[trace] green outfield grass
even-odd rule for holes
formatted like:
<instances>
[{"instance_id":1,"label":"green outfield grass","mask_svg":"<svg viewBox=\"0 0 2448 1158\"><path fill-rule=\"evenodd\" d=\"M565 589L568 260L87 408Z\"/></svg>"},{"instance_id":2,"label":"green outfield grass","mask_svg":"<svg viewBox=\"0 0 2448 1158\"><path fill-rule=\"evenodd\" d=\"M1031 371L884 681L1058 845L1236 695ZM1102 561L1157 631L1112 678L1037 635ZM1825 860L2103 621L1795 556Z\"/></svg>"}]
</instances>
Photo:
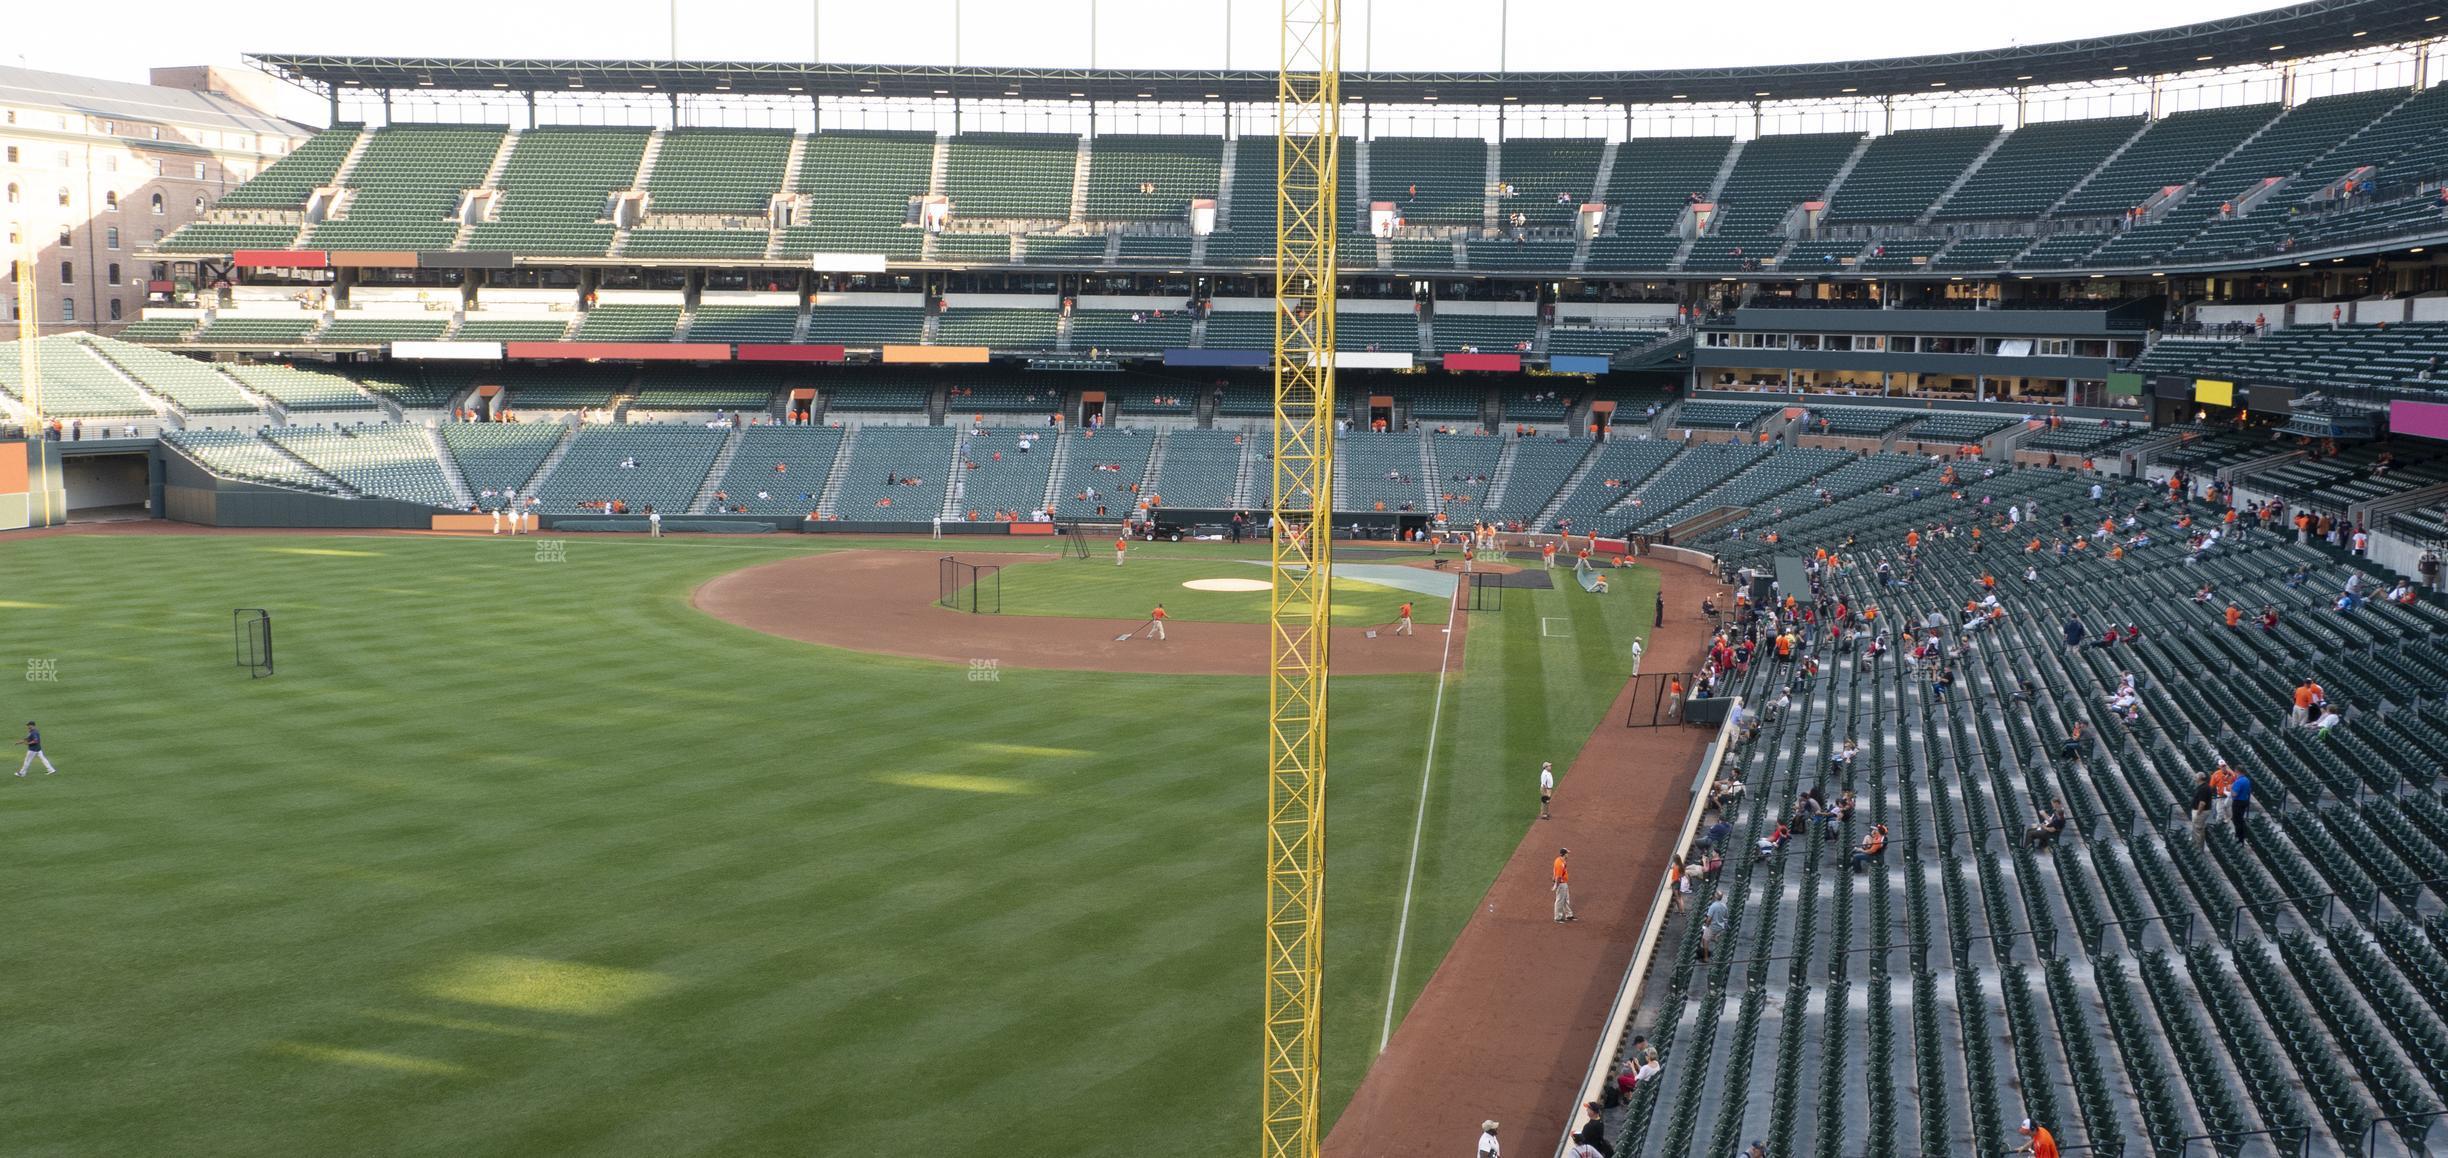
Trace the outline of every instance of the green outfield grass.
<instances>
[{"instance_id":1,"label":"green outfield grass","mask_svg":"<svg viewBox=\"0 0 2448 1158\"><path fill-rule=\"evenodd\" d=\"M1005 568L1000 574L1002 611L1006 614L1142 619L1158 601L1164 604L1169 618L1188 621L1265 623L1269 614L1270 592L1230 592L1195 590L1181 584L1198 579L1232 578L1264 581L1270 572L1252 563L1222 558L1195 557L1134 557L1122 568L1101 560ZM1333 589L1332 622L1338 627L1390 625L1403 601L1414 602L1414 623L1441 624L1448 620L1450 601L1444 597L1424 595L1374 583L1338 578Z\"/></svg>"},{"instance_id":2,"label":"green outfield grass","mask_svg":"<svg viewBox=\"0 0 2448 1158\"><path fill-rule=\"evenodd\" d=\"M799 541L568 539L565 562L540 562L533 542L365 537L89 537L0 540L0 622L33 680L11 679L2 723L40 719L60 776L0 779L0 968L9 1023L0 1050L0 1151L13 1155L884 1155L1242 1156L1253 1148L1259 1042L1263 682L1016 670L979 683L965 667L862 656L765 637L700 615L687 594L713 574L815 548ZM1413 1000L1534 814L1537 761L1569 761L1622 682L1624 646L1648 621L1648 588L1632 581L1611 596L1507 591L1505 610L1472 624L1467 669L1448 684L1397 1008ZM1436 679L1340 678L1333 689L1327 1026L1328 1114L1340 1109L1378 1048ZM232 663L231 608L274 610L280 674L252 682ZM1225 548L1152 546L1132 562L1223 557Z\"/></svg>"}]
</instances>

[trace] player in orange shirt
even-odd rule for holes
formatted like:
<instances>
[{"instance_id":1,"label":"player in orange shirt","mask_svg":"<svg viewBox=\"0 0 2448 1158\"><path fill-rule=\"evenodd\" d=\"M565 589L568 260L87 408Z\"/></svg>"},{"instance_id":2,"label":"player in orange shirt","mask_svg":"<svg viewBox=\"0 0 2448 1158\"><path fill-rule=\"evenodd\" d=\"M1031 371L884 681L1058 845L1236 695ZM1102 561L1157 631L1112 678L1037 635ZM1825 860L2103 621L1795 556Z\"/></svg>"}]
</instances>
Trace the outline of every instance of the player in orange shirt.
<instances>
[{"instance_id":1,"label":"player in orange shirt","mask_svg":"<svg viewBox=\"0 0 2448 1158\"><path fill-rule=\"evenodd\" d=\"M1126 537L1118 536L1114 544L1116 567L1123 566L1125 556L1128 546Z\"/></svg>"},{"instance_id":2,"label":"player in orange shirt","mask_svg":"<svg viewBox=\"0 0 2448 1158\"><path fill-rule=\"evenodd\" d=\"M1576 920L1569 898L1568 848L1561 848L1553 862L1552 873L1552 888L1554 896L1554 920L1559 923L1571 922Z\"/></svg>"}]
</instances>

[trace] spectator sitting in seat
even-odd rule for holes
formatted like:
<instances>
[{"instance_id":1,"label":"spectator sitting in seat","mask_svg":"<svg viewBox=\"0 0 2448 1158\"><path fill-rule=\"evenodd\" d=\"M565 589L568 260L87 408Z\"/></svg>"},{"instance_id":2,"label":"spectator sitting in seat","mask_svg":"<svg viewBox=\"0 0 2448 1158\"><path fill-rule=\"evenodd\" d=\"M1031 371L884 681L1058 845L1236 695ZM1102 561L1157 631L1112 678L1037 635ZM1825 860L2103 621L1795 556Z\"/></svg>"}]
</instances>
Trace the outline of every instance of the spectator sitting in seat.
<instances>
[{"instance_id":1,"label":"spectator sitting in seat","mask_svg":"<svg viewBox=\"0 0 2448 1158\"><path fill-rule=\"evenodd\" d=\"M2026 829L2024 836L2026 847L2036 851L2048 850L2062 833L2068 822L2068 816L2062 801L2053 801L2050 807L2043 810L2035 822Z\"/></svg>"},{"instance_id":2,"label":"spectator sitting in seat","mask_svg":"<svg viewBox=\"0 0 2448 1158\"><path fill-rule=\"evenodd\" d=\"M2079 719L2072 724L2071 729L2061 745L2061 757L2065 759L2079 761L2088 745L2084 735L2085 724Z\"/></svg>"},{"instance_id":3,"label":"spectator sitting in seat","mask_svg":"<svg viewBox=\"0 0 2448 1158\"><path fill-rule=\"evenodd\" d=\"M1888 832L1886 825L1878 824L1872 826L1851 858L1851 870L1859 871L1868 865L1871 861L1882 858Z\"/></svg>"},{"instance_id":4,"label":"spectator sitting in seat","mask_svg":"<svg viewBox=\"0 0 2448 1158\"><path fill-rule=\"evenodd\" d=\"M1791 829L1784 823L1779 823L1769 834L1759 839L1756 850L1756 856L1760 859L1769 858L1782 849L1786 842L1791 839Z\"/></svg>"}]
</instances>

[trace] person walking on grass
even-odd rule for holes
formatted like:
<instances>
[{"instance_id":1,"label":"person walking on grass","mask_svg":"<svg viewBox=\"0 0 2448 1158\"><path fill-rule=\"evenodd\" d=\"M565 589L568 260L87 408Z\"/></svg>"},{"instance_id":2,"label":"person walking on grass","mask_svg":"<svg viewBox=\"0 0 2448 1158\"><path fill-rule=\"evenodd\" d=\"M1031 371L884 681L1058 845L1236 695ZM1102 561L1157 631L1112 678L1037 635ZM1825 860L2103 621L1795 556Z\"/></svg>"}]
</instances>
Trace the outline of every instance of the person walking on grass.
<instances>
[{"instance_id":1,"label":"person walking on grass","mask_svg":"<svg viewBox=\"0 0 2448 1158\"><path fill-rule=\"evenodd\" d=\"M1163 605L1159 603L1153 607L1148 627L1144 630L1147 636L1162 642L1167 638L1165 625L1167 614Z\"/></svg>"},{"instance_id":2,"label":"person walking on grass","mask_svg":"<svg viewBox=\"0 0 2448 1158\"><path fill-rule=\"evenodd\" d=\"M1559 848L1559 852L1553 863L1552 874L1552 886L1554 897L1554 918L1557 924L1576 921L1570 901L1569 890L1568 848Z\"/></svg>"},{"instance_id":3,"label":"person walking on grass","mask_svg":"<svg viewBox=\"0 0 2448 1158\"><path fill-rule=\"evenodd\" d=\"M1118 536L1114 544L1116 567L1124 566L1124 560L1128 546L1126 537Z\"/></svg>"},{"instance_id":4,"label":"person walking on grass","mask_svg":"<svg viewBox=\"0 0 2448 1158\"><path fill-rule=\"evenodd\" d=\"M26 777L32 765L38 761L43 765L46 775L55 774L56 769L43 751L41 734L35 722L30 720L27 724L26 737L19 742L27 751L16 774L19 777Z\"/></svg>"},{"instance_id":5,"label":"person walking on grass","mask_svg":"<svg viewBox=\"0 0 2448 1158\"><path fill-rule=\"evenodd\" d=\"M1398 622L1393 632L1396 635L1414 635L1413 616L1413 603L1406 601L1399 606Z\"/></svg>"},{"instance_id":6,"label":"person walking on grass","mask_svg":"<svg viewBox=\"0 0 2448 1158\"><path fill-rule=\"evenodd\" d=\"M1543 762L1539 777L1539 789L1541 804L1541 820L1551 819L1550 804L1554 788L1554 780L1551 762Z\"/></svg>"}]
</instances>

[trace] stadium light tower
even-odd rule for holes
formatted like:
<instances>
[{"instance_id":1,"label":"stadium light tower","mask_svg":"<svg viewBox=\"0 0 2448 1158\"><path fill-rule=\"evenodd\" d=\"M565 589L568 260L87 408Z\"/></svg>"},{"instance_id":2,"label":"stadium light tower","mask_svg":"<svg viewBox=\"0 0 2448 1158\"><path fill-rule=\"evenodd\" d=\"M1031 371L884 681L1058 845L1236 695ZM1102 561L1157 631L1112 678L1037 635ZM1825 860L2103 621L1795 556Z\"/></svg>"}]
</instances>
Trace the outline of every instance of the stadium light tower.
<instances>
[{"instance_id":1,"label":"stadium light tower","mask_svg":"<svg viewBox=\"0 0 2448 1158\"><path fill-rule=\"evenodd\" d=\"M1277 219L1271 517L1265 1020L1262 1090L1263 1158L1316 1158L1318 1147L1329 621L1330 617L1335 320L1338 207L1340 0L1283 0L1278 91Z\"/></svg>"}]
</instances>

